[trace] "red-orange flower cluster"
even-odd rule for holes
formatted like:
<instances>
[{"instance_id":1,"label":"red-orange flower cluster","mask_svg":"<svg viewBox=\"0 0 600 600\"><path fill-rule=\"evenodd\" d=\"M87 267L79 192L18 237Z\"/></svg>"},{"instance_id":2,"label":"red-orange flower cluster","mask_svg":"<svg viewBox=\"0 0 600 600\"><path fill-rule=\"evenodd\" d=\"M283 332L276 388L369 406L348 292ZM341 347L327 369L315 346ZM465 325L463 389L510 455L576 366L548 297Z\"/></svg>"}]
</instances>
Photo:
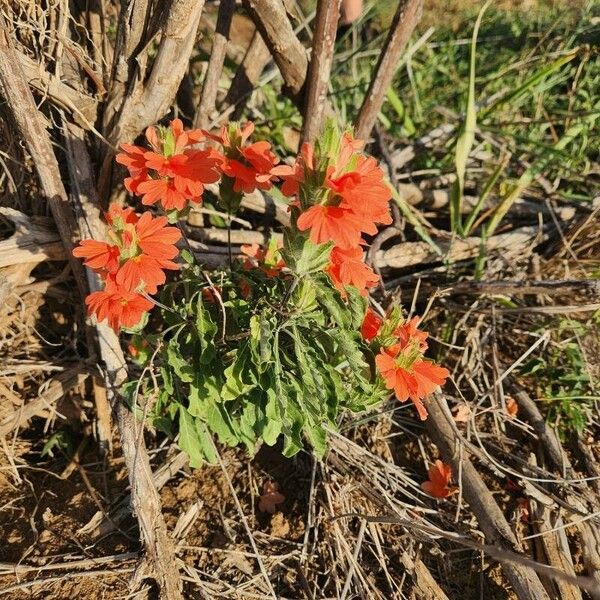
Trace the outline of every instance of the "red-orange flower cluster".
<instances>
[{"instance_id":1,"label":"red-orange flower cluster","mask_svg":"<svg viewBox=\"0 0 600 600\"><path fill-rule=\"evenodd\" d=\"M384 380L387 388L394 391L399 401L404 402L410 398L414 404L421 420L425 420L428 414L423 402L425 398L443 384L449 375L448 370L425 358L424 354L428 347L427 341L428 333L418 329L419 320L417 316L396 326L382 341L379 352L375 359L377 368ZM361 329L361 334L366 341L373 341L383 329L384 321L368 308Z\"/></svg>"},{"instance_id":2,"label":"red-orange flower cluster","mask_svg":"<svg viewBox=\"0 0 600 600\"><path fill-rule=\"evenodd\" d=\"M124 180L126 189L134 194L142 196L142 203L149 206L158 203L166 210L182 210L188 202L200 202L205 184L217 182L220 176L219 168L223 160L220 154L213 149L195 149L194 146L206 138L201 130L184 131L182 120L176 119L171 122L169 127L149 127L145 133L152 150L129 144L121 144L122 153L117 154L116 161L128 168L130 176Z\"/></svg>"},{"instance_id":3,"label":"red-orange flower cluster","mask_svg":"<svg viewBox=\"0 0 600 600\"><path fill-rule=\"evenodd\" d=\"M251 193L257 189L266 190L270 189L274 176L273 169L279 160L271 150L271 144L265 140L247 144L247 140L254 130L254 123L248 122L242 128L237 124L230 124L221 128L220 134L215 135L205 131L202 133L214 141L218 142L223 148L223 154L221 158L220 169L225 177L231 179L233 193Z\"/></svg>"},{"instance_id":4,"label":"red-orange flower cluster","mask_svg":"<svg viewBox=\"0 0 600 600\"><path fill-rule=\"evenodd\" d=\"M166 217L153 217L148 211L139 217L130 209L124 209L112 204L106 216L110 228L107 235L108 241L84 240L73 251L74 256L84 259L86 265L101 275L106 284L104 290L90 294L86 300L90 313L95 314L99 321L107 319L111 327L116 330L122 327L131 328L138 324L145 313L152 308L152 303L148 300L147 295L156 293L158 289L166 280L165 270L178 269L178 265L171 260L179 254L175 245L182 235L177 228L168 226Z\"/></svg>"},{"instance_id":5,"label":"red-orange flower cluster","mask_svg":"<svg viewBox=\"0 0 600 600\"><path fill-rule=\"evenodd\" d=\"M364 143L347 133L342 136L335 158L328 157L330 163L320 178L314 149L309 144L305 144L294 165L277 167L272 171L283 180L282 193L296 197L295 205L301 209L297 221L299 231L309 231L309 238L316 244L333 242L334 246L331 256L331 262L327 270L335 286L343 292L345 285L357 287L363 295L376 284L379 278L363 261L363 234L374 235L379 224L390 224L392 220L389 205L392 192L384 180L384 174L376 160L361 153Z\"/></svg>"}]
</instances>

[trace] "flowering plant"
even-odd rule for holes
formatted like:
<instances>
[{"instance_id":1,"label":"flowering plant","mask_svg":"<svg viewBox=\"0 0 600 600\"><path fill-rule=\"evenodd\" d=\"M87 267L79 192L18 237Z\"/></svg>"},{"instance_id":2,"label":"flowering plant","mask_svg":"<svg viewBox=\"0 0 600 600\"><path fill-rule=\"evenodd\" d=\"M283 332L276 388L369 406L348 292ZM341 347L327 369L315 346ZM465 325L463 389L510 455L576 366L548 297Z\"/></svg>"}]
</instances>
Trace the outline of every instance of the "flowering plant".
<instances>
[{"instance_id":1,"label":"flowering plant","mask_svg":"<svg viewBox=\"0 0 600 600\"><path fill-rule=\"evenodd\" d=\"M272 446L283 434L283 453L289 457L301 449L306 439L320 457L326 450L326 429L335 428L342 411L365 411L394 391L399 401L413 400L421 420L427 417L424 399L447 379L448 371L425 358L427 334L418 328L418 318L406 320L397 306L384 315L369 308L368 292L380 279L364 261L365 236L376 234L378 225L391 223L389 203L391 192L375 159L363 153L363 143L347 132L340 135L330 124L315 145L305 144L292 164L281 164L266 141L249 142L254 126L231 123L216 135L200 130L185 131L179 119L164 127L152 127L145 133L150 149L124 143L116 160L130 171L124 186L147 206L160 207L165 214L141 213L112 204L106 216L108 231L105 241L85 240L73 252L104 279L105 288L87 297L88 310L99 320L106 319L112 328L136 333L130 345L138 363L147 364L153 377L125 384L133 405L154 427L179 438L180 447L189 454L191 467L216 459L212 436L229 445L244 444L252 452L260 441ZM243 194L280 185L282 194L288 197L291 222L280 245L273 240L265 249L256 245L241 247L241 259L218 271L208 272L194 257L175 223L189 204L201 202L205 184L219 181L219 201L229 214L239 209ZM180 271L167 283L166 271ZM153 311L152 328L147 321Z\"/></svg>"}]
</instances>

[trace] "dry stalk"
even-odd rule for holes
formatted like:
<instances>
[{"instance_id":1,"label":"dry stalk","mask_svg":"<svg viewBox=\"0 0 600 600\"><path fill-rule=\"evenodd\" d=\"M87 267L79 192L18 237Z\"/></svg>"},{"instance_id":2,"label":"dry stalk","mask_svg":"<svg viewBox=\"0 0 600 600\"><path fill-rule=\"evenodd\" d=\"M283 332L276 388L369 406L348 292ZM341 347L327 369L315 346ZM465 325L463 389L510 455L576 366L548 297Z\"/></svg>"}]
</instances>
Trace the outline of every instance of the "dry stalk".
<instances>
[{"instance_id":1,"label":"dry stalk","mask_svg":"<svg viewBox=\"0 0 600 600\"><path fill-rule=\"evenodd\" d=\"M229 36L229 31L235 7L235 0L220 0L216 29L214 34L212 47L207 70L204 81L200 102L196 111L194 122L194 127L207 128L210 122L211 116L214 110L217 97L218 87L226 55Z\"/></svg>"},{"instance_id":2,"label":"dry stalk","mask_svg":"<svg viewBox=\"0 0 600 600\"><path fill-rule=\"evenodd\" d=\"M305 104L302 137L303 141L313 142L321 131L327 103L327 94L334 51L337 27L340 13L340 6L341 0L319 0L317 7L316 20L310 64L308 70L308 76L305 94Z\"/></svg>"},{"instance_id":3,"label":"dry stalk","mask_svg":"<svg viewBox=\"0 0 600 600\"><path fill-rule=\"evenodd\" d=\"M305 48L295 34L286 12L285 7L281 0L243 0L243 5L249 13L274 59L284 80L287 93L298 103L302 102L302 91L306 78L308 67L308 61Z\"/></svg>"},{"instance_id":4,"label":"dry stalk","mask_svg":"<svg viewBox=\"0 0 600 600\"><path fill-rule=\"evenodd\" d=\"M421 17L423 0L399 0L398 7L395 14L383 49L371 80L366 96L360 109L355 128L356 137L360 139L367 139L370 135L384 100L386 93L392 82L402 52Z\"/></svg>"}]
</instances>

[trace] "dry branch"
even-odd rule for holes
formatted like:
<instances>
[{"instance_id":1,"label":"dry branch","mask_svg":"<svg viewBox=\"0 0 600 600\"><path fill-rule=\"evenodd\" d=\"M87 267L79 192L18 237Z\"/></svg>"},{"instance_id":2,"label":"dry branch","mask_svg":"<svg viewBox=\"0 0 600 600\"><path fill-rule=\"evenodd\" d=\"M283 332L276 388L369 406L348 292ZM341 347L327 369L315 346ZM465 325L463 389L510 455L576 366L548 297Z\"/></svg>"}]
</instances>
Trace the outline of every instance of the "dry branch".
<instances>
[{"instance_id":1,"label":"dry branch","mask_svg":"<svg viewBox=\"0 0 600 600\"><path fill-rule=\"evenodd\" d=\"M0 268L15 265L29 263L37 263L49 260L66 260L67 257L64 246L50 219L42 217L31 218L24 214L14 209L6 207L0 207L0 215L12 223L15 227L15 231L12 236L0 242Z\"/></svg>"},{"instance_id":2,"label":"dry branch","mask_svg":"<svg viewBox=\"0 0 600 600\"><path fill-rule=\"evenodd\" d=\"M341 0L319 0L317 7L316 20L310 64L308 70L308 77L305 95L304 119L302 137L303 141L313 142L321 130L326 107L326 100L334 51L337 27L340 13L340 6Z\"/></svg>"},{"instance_id":3,"label":"dry branch","mask_svg":"<svg viewBox=\"0 0 600 600\"><path fill-rule=\"evenodd\" d=\"M428 432L439 450L445 462L450 463L455 473L461 476L463 495L475 515L488 543L510 550L520 552L519 546L511 528L494 498L469 458L462 437L453 425L452 416L444 398L438 393L428 405L429 416L426 422ZM523 565L505 563L503 567L507 577L520 600L550 600L548 595L535 571Z\"/></svg>"},{"instance_id":4,"label":"dry branch","mask_svg":"<svg viewBox=\"0 0 600 600\"><path fill-rule=\"evenodd\" d=\"M162 37L147 80L134 80L133 89L128 89L115 124L107 134L110 141L114 144L124 140L132 140L145 128L159 121L168 110L175 96L180 83L189 65L189 59L196 37L196 32L204 2L204 0L173 0L161 30ZM116 52L116 61L122 60ZM140 54L148 52L146 46ZM128 27L122 21L119 26ZM141 58L137 54L136 61Z\"/></svg>"},{"instance_id":5,"label":"dry branch","mask_svg":"<svg viewBox=\"0 0 600 600\"><path fill-rule=\"evenodd\" d=\"M219 80L221 75L226 55L230 27L235 7L235 0L220 0L216 29L214 33L212 48L202 91L201 99L196 112L194 123L194 127L207 128L210 122L210 117L214 110L217 96Z\"/></svg>"},{"instance_id":6,"label":"dry branch","mask_svg":"<svg viewBox=\"0 0 600 600\"><path fill-rule=\"evenodd\" d=\"M519 390L515 394L519 407L536 432L540 443L554 467L568 477L575 478L575 472L554 431L547 426L536 404L525 391ZM596 523L584 521L575 516L575 524L581 536L583 560L590 576L600 585L600 531ZM586 481L582 481L583 491L588 503L584 502L568 488L565 492L568 504L576 508L582 514L590 514L599 510L600 506L600 500ZM594 599L600 598L600 594L593 594Z\"/></svg>"},{"instance_id":7,"label":"dry branch","mask_svg":"<svg viewBox=\"0 0 600 600\"><path fill-rule=\"evenodd\" d=\"M426 242L406 242L397 245L387 250L381 250L376 253L376 263L381 268L402 268L419 265L441 262L443 258L432 250L431 246ZM510 232L493 236L486 241L486 252L501 252L509 254L522 253L527 246L531 244L539 230L533 227L523 227ZM469 259L478 256L481 246L481 237L470 237L465 239L457 239L450 241L436 241L443 253L444 259L452 262Z\"/></svg>"},{"instance_id":8,"label":"dry branch","mask_svg":"<svg viewBox=\"0 0 600 600\"><path fill-rule=\"evenodd\" d=\"M402 52L421 17L422 9L422 0L400 0L391 25L390 30L369 86L366 96L360 109L355 128L356 136L361 139L367 139L370 135L384 100L386 93L392 82Z\"/></svg>"},{"instance_id":9,"label":"dry branch","mask_svg":"<svg viewBox=\"0 0 600 600\"><path fill-rule=\"evenodd\" d=\"M136 571L137 584L148 575L157 582L162 598L169 600L181 600L181 582L175 557L173 543L168 533L162 512L160 498L154 484L150 464L143 437L143 423L138 423L134 415L125 404L119 390L127 378L126 362L117 335L106 323L96 323L99 353L104 363L104 371L107 396L115 413L131 489L131 504L137 517L146 554L146 563ZM100 217L100 205L96 195L90 159L81 134L71 126L67 130L70 158L69 162L73 196L78 208L80 226L85 237L99 237L103 229ZM87 269L88 280L92 291L99 289L101 285L97 275Z\"/></svg>"},{"instance_id":10,"label":"dry branch","mask_svg":"<svg viewBox=\"0 0 600 600\"><path fill-rule=\"evenodd\" d=\"M87 288L84 271L81 263L71 255L77 229L77 225L66 195L60 176L57 162L47 132L44 127L28 84L15 51L10 44L8 34L3 21L0 19L0 87L4 98L32 157L39 180L67 254L68 259L82 297L86 296Z\"/></svg>"},{"instance_id":11,"label":"dry branch","mask_svg":"<svg viewBox=\"0 0 600 600\"><path fill-rule=\"evenodd\" d=\"M242 62L237 69L223 104L223 108L226 112L230 107L236 107L236 112L241 109L242 100L248 97L257 83L265 67L271 59L271 55L261 36L260 32L256 30Z\"/></svg>"},{"instance_id":12,"label":"dry branch","mask_svg":"<svg viewBox=\"0 0 600 600\"><path fill-rule=\"evenodd\" d=\"M295 34L286 12L285 7L280 0L243 0L243 4L255 23L272 55L280 71L285 83L286 92L297 102L301 102L301 94L306 78L308 67L308 61L305 48Z\"/></svg>"},{"instance_id":13,"label":"dry branch","mask_svg":"<svg viewBox=\"0 0 600 600\"><path fill-rule=\"evenodd\" d=\"M131 485L134 509L137 515L145 547L148 555L150 571L147 575L155 578L164 598L178 600L182 597L179 592L180 583L172 547L161 512L160 500L153 484L149 461L139 430L140 426L117 394L118 387L126 378L125 362L116 334L105 324L98 324L98 342L101 356L105 363L108 388L114 402L122 445ZM72 256L71 251L79 228L72 211L61 177L60 171L47 132L43 126L28 85L13 51L9 45L6 31L3 26L0 30L0 82L4 97L32 156L42 189L47 199L69 259L82 299L87 293L89 284L93 287L97 282L90 272L85 272L80 262ZM91 231L100 230L98 205L94 198L83 198L84 192L91 193L95 187L86 181L86 185L75 186L74 196L79 199L84 221ZM80 163L77 174L91 174L91 165ZM85 153L77 156L81 162L86 159ZM90 205L94 206L94 211L85 209Z\"/></svg>"},{"instance_id":14,"label":"dry branch","mask_svg":"<svg viewBox=\"0 0 600 600\"><path fill-rule=\"evenodd\" d=\"M49 73L39 64L24 54L15 50L18 60L27 82L43 95L48 97L55 105L72 113L76 122L87 128L95 121L98 103L95 99L69 86Z\"/></svg>"},{"instance_id":15,"label":"dry branch","mask_svg":"<svg viewBox=\"0 0 600 600\"><path fill-rule=\"evenodd\" d=\"M16 428L24 426L33 416L51 413L54 409L56 402L63 397L68 391L85 381L89 374L87 369L79 365L58 375L53 379L49 381L48 388L35 399L23 404L21 407L0 421L0 438L6 436Z\"/></svg>"},{"instance_id":16,"label":"dry branch","mask_svg":"<svg viewBox=\"0 0 600 600\"><path fill-rule=\"evenodd\" d=\"M113 80L104 116L104 133L113 149L121 142L134 140L141 131L159 121L169 109L189 65L189 60L194 44L199 21L205 0L173 0L167 11L161 11L160 31L161 35L160 43L149 74L146 80L146 63L154 34L147 22L150 18L147 0L131 0L123 3L119 23L113 70ZM112 169L113 154L109 150L105 156L98 182L101 199L107 195ZM146 42L140 50L138 46L142 41Z\"/></svg>"}]
</instances>

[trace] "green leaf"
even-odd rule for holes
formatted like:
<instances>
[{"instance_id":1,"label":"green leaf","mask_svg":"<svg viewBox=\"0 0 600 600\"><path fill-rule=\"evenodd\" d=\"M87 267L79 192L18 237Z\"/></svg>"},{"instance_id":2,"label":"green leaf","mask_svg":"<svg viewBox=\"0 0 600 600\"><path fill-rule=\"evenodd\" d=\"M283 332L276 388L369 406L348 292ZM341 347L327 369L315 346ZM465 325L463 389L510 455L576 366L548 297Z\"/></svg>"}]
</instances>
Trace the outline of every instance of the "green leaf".
<instances>
[{"instance_id":1,"label":"green leaf","mask_svg":"<svg viewBox=\"0 0 600 600\"><path fill-rule=\"evenodd\" d=\"M267 401L265 409L266 423L263 429L262 434L264 442L269 446L273 446L282 432L282 416L280 412L276 392L272 388L266 391Z\"/></svg>"},{"instance_id":2,"label":"green leaf","mask_svg":"<svg viewBox=\"0 0 600 600\"><path fill-rule=\"evenodd\" d=\"M318 301L326 310L337 325L342 328L346 328L350 326L350 316L339 293L326 283L321 280L317 291Z\"/></svg>"},{"instance_id":3,"label":"green leaf","mask_svg":"<svg viewBox=\"0 0 600 600\"><path fill-rule=\"evenodd\" d=\"M469 70L469 83L465 116L465 120L462 126L456 143L455 160L456 179L452 187L450 207L451 217L451 231L462 235L462 228L461 211L463 200L467 162L474 142L477 116L477 111L475 101L475 67L477 38L483 15L492 1L487 0L479 12L474 28L472 37Z\"/></svg>"},{"instance_id":4,"label":"green leaf","mask_svg":"<svg viewBox=\"0 0 600 600\"><path fill-rule=\"evenodd\" d=\"M167 347L167 361L175 373L182 382L189 383L194 380L194 368L192 364L182 356L180 345L176 336L169 341Z\"/></svg>"},{"instance_id":5,"label":"green leaf","mask_svg":"<svg viewBox=\"0 0 600 600\"><path fill-rule=\"evenodd\" d=\"M227 404L211 402L208 406L206 422L211 431L216 434L221 442L230 446L236 446L240 441L236 433L236 429L229 413Z\"/></svg>"},{"instance_id":6,"label":"green leaf","mask_svg":"<svg viewBox=\"0 0 600 600\"><path fill-rule=\"evenodd\" d=\"M325 431L321 424L309 420L304 429L309 441L312 446L315 453L319 459L322 459L326 452L327 448L327 436Z\"/></svg>"},{"instance_id":7,"label":"green leaf","mask_svg":"<svg viewBox=\"0 0 600 600\"><path fill-rule=\"evenodd\" d=\"M200 343L200 363L205 364L211 361L215 355L215 350L214 339L218 329L217 325L213 321L208 310L205 308L201 292L196 306L196 327Z\"/></svg>"},{"instance_id":8,"label":"green leaf","mask_svg":"<svg viewBox=\"0 0 600 600\"><path fill-rule=\"evenodd\" d=\"M225 377L225 383L222 390L221 395L222 400L232 400L239 397L254 388L257 383L250 381L251 374L251 370L248 359L247 345L242 348L235 351L233 363L225 369L224 375Z\"/></svg>"},{"instance_id":9,"label":"green leaf","mask_svg":"<svg viewBox=\"0 0 600 600\"><path fill-rule=\"evenodd\" d=\"M328 265L332 243L315 245L309 238L299 234L294 235L287 233L284 245L284 250L282 250L282 255L287 265L298 277L322 271Z\"/></svg>"},{"instance_id":10,"label":"green leaf","mask_svg":"<svg viewBox=\"0 0 600 600\"><path fill-rule=\"evenodd\" d=\"M204 454L196 426L195 420L181 404L179 407L179 437L178 446L189 456L189 465L193 468L199 468L204 463Z\"/></svg>"},{"instance_id":11,"label":"green leaf","mask_svg":"<svg viewBox=\"0 0 600 600\"><path fill-rule=\"evenodd\" d=\"M200 419L196 418L194 421L199 445L204 458L209 464L213 465L218 463L218 458L212 437L205 424Z\"/></svg>"},{"instance_id":12,"label":"green leaf","mask_svg":"<svg viewBox=\"0 0 600 600\"><path fill-rule=\"evenodd\" d=\"M195 373L194 380L190 383L189 400L189 413L196 417L206 418L208 407L215 403L220 402L221 398L220 393L223 385L220 375L209 371L206 366Z\"/></svg>"},{"instance_id":13,"label":"green leaf","mask_svg":"<svg viewBox=\"0 0 600 600\"><path fill-rule=\"evenodd\" d=\"M252 316L250 320L250 348L253 360L259 373L265 372L272 358L272 349L273 325L264 312Z\"/></svg>"},{"instance_id":14,"label":"green leaf","mask_svg":"<svg viewBox=\"0 0 600 600\"><path fill-rule=\"evenodd\" d=\"M352 286L346 286L347 301L347 305L350 315L350 325L352 329L359 330L364 319L368 303L367 298L361 295L359 290Z\"/></svg>"}]
</instances>

